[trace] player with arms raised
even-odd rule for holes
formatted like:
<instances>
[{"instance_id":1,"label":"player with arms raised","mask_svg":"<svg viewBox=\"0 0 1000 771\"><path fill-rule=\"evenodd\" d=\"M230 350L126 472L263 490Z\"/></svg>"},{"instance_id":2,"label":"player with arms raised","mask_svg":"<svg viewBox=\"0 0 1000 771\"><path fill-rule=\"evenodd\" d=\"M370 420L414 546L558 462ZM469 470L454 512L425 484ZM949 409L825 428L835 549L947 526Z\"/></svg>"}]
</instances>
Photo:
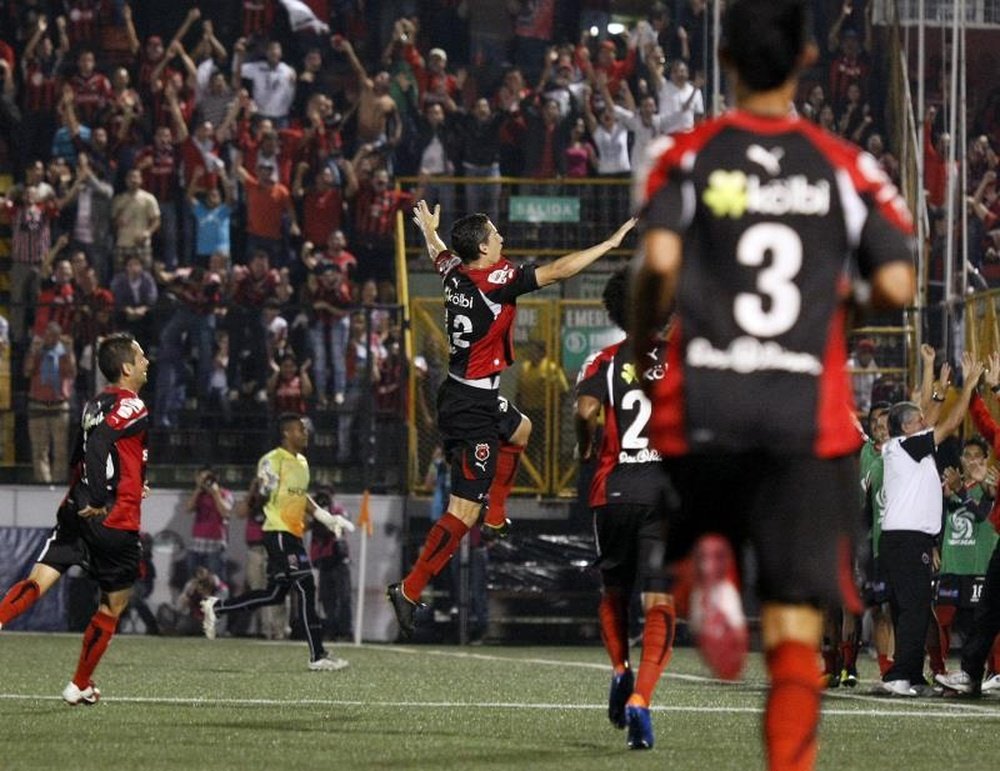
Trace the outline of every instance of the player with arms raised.
<instances>
[{"instance_id":1,"label":"player with arms raised","mask_svg":"<svg viewBox=\"0 0 1000 771\"><path fill-rule=\"evenodd\" d=\"M437 398L438 423L452 469L452 489L447 512L433 525L416 563L403 581L387 586L387 597L392 605L402 634L409 637L414 627L420 595L427 583L445 567L468 529L477 522L483 505L489 502L484 524L502 537L507 531L505 504L514 480L520 455L528 441L532 423L498 393L500 373L513 362L513 327L517 297L576 275L619 244L636 223L631 218L608 239L585 250L568 254L546 265L515 265L502 255L503 238L485 213L470 214L456 221L451 232L451 251L437 234L441 207L430 210L425 201L418 201L412 218L423 234L429 254L443 280L447 335L450 343L449 376L442 385Z\"/></svg>"},{"instance_id":2,"label":"player with arms raised","mask_svg":"<svg viewBox=\"0 0 1000 771\"><path fill-rule=\"evenodd\" d=\"M850 415L852 392L846 371L845 314L852 274L868 279L875 302L901 308L913 298L915 283L911 252L912 223L903 201L872 157L790 113L799 71L817 59L805 0L736 0L728 4L721 55L734 76L737 110L666 141L647 181L645 253L636 281L634 336L637 351L644 351L676 303L676 322L668 346L666 378L652 384L652 445L668 459L668 469L682 499L681 514L670 523L669 556L682 557L703 532L723 532L732 543L752 542L757 558L763 644L771 685L763 722L768 760L771 769L808 769L814 765L820 702L818 655L825 607L861 608L850 581L850 535L858 518L856 454L861 442ZM735 628L723 607L708 607L699 637L705 659L715 661Z\"/></svg>"}]
</instances>

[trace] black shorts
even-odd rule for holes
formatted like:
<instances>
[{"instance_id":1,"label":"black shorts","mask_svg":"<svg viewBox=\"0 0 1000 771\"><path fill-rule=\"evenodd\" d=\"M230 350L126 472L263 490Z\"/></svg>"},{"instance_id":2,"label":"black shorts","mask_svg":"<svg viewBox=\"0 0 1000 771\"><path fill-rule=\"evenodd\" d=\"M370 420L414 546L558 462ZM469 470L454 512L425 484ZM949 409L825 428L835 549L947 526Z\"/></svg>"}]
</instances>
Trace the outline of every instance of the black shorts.
<instances>
[{"instance_id":1,"label":"black shorts","mask_svg":"<svg viewBox=\"0 0 1000 771\"><path fill-rule=\"evenodd\" d=\"M289 532L281 531L264 531L263 540L268 559L267 570L269 580L281 583L291 582L311 573L312 567L302 540Z\"/></svg>"},{"instance_id":2,"label":"black shorts","mask_svg":"<svg viewBox=\"0 0 1000 771\"><path fill-rule=\"evenodd\" d=\"M738 556L748 541L756 551L758 595L767 602L861 609L852 578L853 546L858 537L859 508L857 460L851 455L828 460L805 456L778 455L762 452L687 456L665 460L667 471L681 497L682 507L671 518L667 551L669 562L685 557L701 534L713 532L728 536Z\"/></svg>"},{"instance_id":3,"label":"black shorts","mask_svg":"<svg viewBox=\"0 0 1000 771\"><path fill-rule=\"evenodd\" d=\"M113 592L129 588L138 580L141 555L141 547L138 532L109 528L103 524L103 518L83 518L78 515L76 504L68 501L61 506L58 512L56 526L36 561L63 573L74 565L80 566L96 580L102 592Z\"/></svg>"},{"instance_id":4,"label":"black shorts","mask_svg":"<svg viewBox=\"0 0 1000 771\"><path fill-rule=\"evenodd\" d=\"M451 464L451 492L459 498L484 503L495 473L500 443L509 440L521 423L522 413L495 390L480 389L466 385L448 377L439 389L437 403L438 423L446 456Z\"/></svg>"},{"instance_id":5,"label":"black shorts","mask_svg":"<svg viewBox=\"0 0 1000 771\"><path fill-rule=\"evenodd\" d=\"M669 584L666 568L666 541L668 516L666 507L662 505L634 504L615 504L594 508L594 525L598 554L596 565L601 571L603 588L618 589L630 593L637 580L641 592L667 592Z\"/></svg>"},{"instance_id":6,"label":"black shorts","mask_svg":"<svg viewBox=\"0 0 1000 771\"><path fill-rule=\"evenodd\" d=\"M962 609L974 608L979 604L985 581L985 576L962 575L956 574L941 574L938 578L935 597L937 605L952 606Z\"/></svg>"}]
</instances>

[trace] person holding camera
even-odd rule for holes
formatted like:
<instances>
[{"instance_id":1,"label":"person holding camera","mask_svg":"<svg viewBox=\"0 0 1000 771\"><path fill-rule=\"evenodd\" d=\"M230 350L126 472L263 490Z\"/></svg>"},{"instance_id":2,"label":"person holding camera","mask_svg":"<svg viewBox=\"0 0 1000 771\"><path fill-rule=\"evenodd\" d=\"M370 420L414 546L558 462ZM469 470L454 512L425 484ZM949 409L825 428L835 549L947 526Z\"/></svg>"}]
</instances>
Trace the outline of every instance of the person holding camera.
<instances>
[{"instance_id":1,"label":"person holding camera","mask_svg":"<svg viewBox=\"0 0 1000 771\"><path fill-rule=\"evenodd\" d=\"M199 567L205 567L223 581L227 581L226 551L227 547L228 520L233 509L234 499L230 490L221 487L213 469L207 466L198 470L195 475L195 487L188 500L187 511L194 515L191 540L188 546L188 566L190 575L194 575Z\"/></svg>"}]
</instances>

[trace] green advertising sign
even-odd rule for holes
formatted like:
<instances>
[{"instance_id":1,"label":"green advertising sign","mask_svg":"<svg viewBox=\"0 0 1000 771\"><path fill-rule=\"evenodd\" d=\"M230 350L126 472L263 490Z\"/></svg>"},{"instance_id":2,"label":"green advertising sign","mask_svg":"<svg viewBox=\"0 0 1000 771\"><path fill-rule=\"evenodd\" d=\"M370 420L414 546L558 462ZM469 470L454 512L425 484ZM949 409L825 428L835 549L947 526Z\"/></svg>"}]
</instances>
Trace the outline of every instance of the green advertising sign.
<instances>
[{"instance_id":1,"label":"green advertising sign","mask_svg":"<svg viewBox=\"0 0 1000 771\"><path fill-rule=\"evenodd\" d=\"M604 308L583 307L579 308L567 307L564 312L561 334L563 368L568 377L574 378L589 355L621 340L625 333L610 321Z\"/></svg>"},{"instance_id":2,"label":"green advertising sign","mask_svg":"<svg viewBox=\"0 0 1000 771\"><path fill-rule=\"evenodd\" d=\"M548 223L580 223L580 200L575 197L523 196L511 196L509 200L509 220L513 222Z\"/></svg>"}]
</instances>

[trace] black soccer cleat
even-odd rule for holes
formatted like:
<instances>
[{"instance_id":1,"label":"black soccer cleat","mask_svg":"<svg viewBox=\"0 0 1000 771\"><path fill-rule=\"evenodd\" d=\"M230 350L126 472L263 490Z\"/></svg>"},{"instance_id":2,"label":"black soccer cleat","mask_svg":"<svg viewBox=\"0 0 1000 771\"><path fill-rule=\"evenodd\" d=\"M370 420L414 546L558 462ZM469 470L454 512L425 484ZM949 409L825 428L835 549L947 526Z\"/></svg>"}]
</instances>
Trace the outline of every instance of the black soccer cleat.
<instances>
[{"instance_id":1,"label":"black soccer cleat","mask_svg":"<svg viewBox=\"0 0 1000 771\"><path fill-rule=\"evenodd\" d=\"M423 603L410 601L405 595L401 583L389 584L386 590L386 597L392 606L397 620L401 635L404 639L410 637L415 628L417 611L427 606Z\"/></svg>"},{"instance_id":2,"label":"black soccer cleat","mask_svg":"<svg viewBox=\"0 0 1000 771\"><path fill-rule=\"evenodd\" d=\"M503 522L499 525L493 525L483 521L481 530L483 538L488 541L507 538L509 534L511 523L510 518L505 518Z\"/></svg>"}]
</instances>

